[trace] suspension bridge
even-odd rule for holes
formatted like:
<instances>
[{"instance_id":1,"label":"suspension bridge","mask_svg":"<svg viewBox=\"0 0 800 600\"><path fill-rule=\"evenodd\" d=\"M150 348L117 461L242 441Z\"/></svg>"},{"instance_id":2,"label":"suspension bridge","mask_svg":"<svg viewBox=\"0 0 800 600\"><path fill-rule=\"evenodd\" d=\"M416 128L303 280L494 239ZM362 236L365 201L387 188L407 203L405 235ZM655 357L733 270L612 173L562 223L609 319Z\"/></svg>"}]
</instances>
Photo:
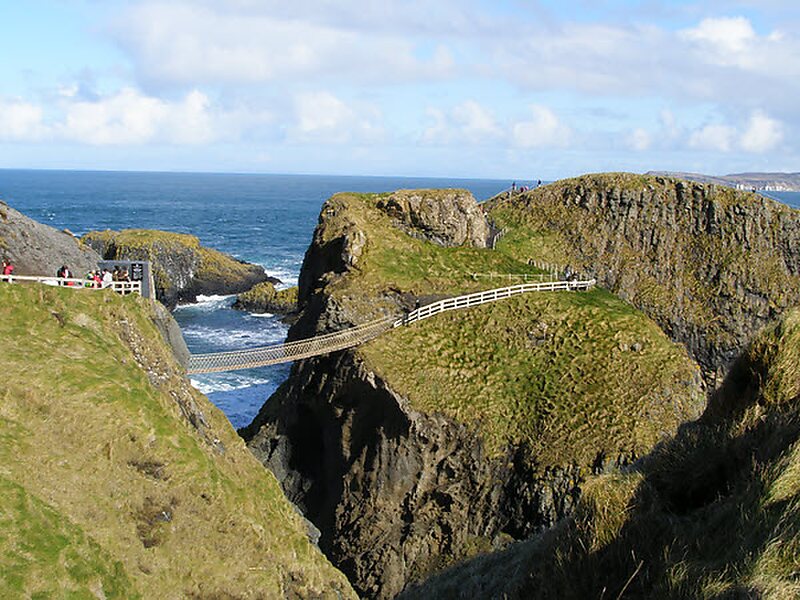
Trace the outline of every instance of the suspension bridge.
<instances>
[{"instance_id":1,"label":"suspension bridge","mask_svg":"<svg viewBox=\"0 0 800 600\"><path fill-rule=\"evenodd\" d=\"M426 319L447 311L464 309L525 293L555 291L584 291L593 287L597 282L592 279L573 281L553 281L537 283L525 283L449 298L431 303L416 309L401 317L387 316L348 329L300 340L268 346L224 352L191 355L187 367L187 374L200 374L238 370L278 364L322 355L360 345L377 337L388 330Z\"/></svg>"}]
</instances>

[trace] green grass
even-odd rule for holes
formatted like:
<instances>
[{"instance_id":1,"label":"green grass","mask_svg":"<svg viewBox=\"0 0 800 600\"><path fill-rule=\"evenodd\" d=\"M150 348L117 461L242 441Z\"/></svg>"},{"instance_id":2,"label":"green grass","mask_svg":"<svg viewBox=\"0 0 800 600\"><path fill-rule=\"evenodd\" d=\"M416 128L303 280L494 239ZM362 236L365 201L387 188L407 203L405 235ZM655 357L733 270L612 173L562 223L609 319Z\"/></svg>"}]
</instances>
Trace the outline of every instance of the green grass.
<instances>
[{"instance_id":1,"label":"green grass","mask_svg":"<svg viewBox=\"0 0 800 600\"><path fill-rule=\"evenodd\" d=\"M32 544L47 549L47 556L15 561L15 581L23 583L24 594L33 595L48 579L87 589L100 580L107 595L115 588L123 596L184 597L189 595L247 597L257 591L267 597L281 597L292 590L304 596L353 596L346 581L307 540L302 522L283 496L274 477L254 459L223 415L189 385L154 325L154 316L146 301L136 296L39 286L0 285L0 354L3 358L4 384L0 392L0 472L9 491L8 502L42 515L36 533L24 527L16 513L1 509L13 526L3 528L10 549ZM73 556L62 549L65 537L86 547ZM185 414L205 423L198 428L191 425Z\"/></svg>"},{"instance_id":2,"label":"green grass","mask_svg":"<svg viewBox=\"0 0 800 600\"><path fill-rule=\"evenodd\" d=\"M452 311L390 333L358 349L373 367L419 411L440 412L479 429L492 452L499 452L507 445L527 444L544 464L590 464L599 451L614 459L618 454L642 455L658 441L672 434L681 422L698 415L704 404L698 371L681 347L670 342L651 320L610 294L598 289L584 293L532 293L461 311Z\"/></svg>"},{"instance_id":3,"label":"green grass","mask_svg":"<svg viewBox=\"0 0 800 600\"><path fill-rule=\"evenodd\" d=\"M460 597L555 598L601 597L682 598L714 599L723 597L796 598L800 595L800 370L800 309L794 309L779 323L760 334L737 364L702 418L660 447L633 472L595 477L583 486L583 494L576 513L551 531L497 554L487 555L435 578L409 597L455 598Z\"/></svg>"}]
</instances>

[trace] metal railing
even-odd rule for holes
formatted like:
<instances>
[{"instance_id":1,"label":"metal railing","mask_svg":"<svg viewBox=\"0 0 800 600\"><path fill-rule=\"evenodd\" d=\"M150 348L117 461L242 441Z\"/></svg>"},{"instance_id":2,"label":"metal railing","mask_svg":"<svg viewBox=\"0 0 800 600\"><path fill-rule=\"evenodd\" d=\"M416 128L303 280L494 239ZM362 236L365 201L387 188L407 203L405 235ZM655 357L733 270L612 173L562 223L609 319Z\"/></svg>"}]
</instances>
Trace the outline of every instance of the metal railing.
<instances>
[{"instance_id":1,"label":"metal railing","mask_svg":"<svg viewBox=\"0 0 800 600\"><path fill-rule=\"evenodd\" d=\"M142 286L141 282L137 281L115 281L108 283L98 283L93 280L74 278L65 278L42 276L0 275L0 282L9 283L38 283L58 287L68 287L74 289L111 289L116 292L125 295L132 293L137 293L141 294Z\"/></svg>"}]
</instances>

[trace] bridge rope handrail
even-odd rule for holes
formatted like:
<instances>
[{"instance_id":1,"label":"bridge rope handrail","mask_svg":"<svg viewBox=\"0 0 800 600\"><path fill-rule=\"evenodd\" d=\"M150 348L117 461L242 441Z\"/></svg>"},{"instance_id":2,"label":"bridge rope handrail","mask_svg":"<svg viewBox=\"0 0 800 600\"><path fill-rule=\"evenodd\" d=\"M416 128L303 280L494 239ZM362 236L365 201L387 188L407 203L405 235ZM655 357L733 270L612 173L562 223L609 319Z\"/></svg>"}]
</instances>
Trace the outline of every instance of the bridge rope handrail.
<instances>
[{"instance_id":1,"label":"bridge rope handrail","mask_svg":"<svg viewBox=\"0 0 800 600\"><path fill-rule=\"evenodd\" d=\"M393 316L380 318L348 329L285 343L240 350L190 355L187 374L211 373L264 366L308 358L359 345L377 337L389 329L407 325L436 315L446 311L467 308L509 297L514 295L536 291L583 290L593 287L596 282L592 280L564 281L522 284L459 296L437 301L411 311L399 319Z\"/></svg>"}]
</instances>

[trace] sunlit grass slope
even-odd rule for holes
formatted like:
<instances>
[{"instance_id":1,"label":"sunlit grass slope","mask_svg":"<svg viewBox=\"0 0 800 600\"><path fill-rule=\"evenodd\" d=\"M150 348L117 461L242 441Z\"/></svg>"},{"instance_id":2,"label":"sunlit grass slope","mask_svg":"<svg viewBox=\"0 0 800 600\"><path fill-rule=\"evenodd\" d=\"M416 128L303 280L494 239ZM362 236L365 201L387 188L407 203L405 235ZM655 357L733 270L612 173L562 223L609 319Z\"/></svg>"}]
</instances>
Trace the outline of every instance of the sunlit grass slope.
<instances>
[{"instance_id":1,"label":"sunlit grass slope","mask_svg":"<svg viewBox=\"0 0 800 600\"><path fill-rule=\"evenodd\" d=\"M528 294L466 310L449 312L392 332L359 349L369 363L419 410L443 413L478 427L493 450L525 442L544 463L590 463L600 451L611 457L641 455L661 439L672 434L681 422L698 415L704 404L698 371L683 348L669 341L651 320L607 292L598 289L586 293L565 292Z\"/></svg>"},{"instance_id":2,"label":"sunlit grass slope","mask_svg":"<svg viewBox=\"0 0 800 600\"><path fill-rule=\"evenodd\" d=\"M505 552L480 558L440 576L408 597L601 598L768 598L787 599L800 597L800 320L800 309L795 309L752 342L699 422L685 428L673 441L658 448L637 470L628 473L600 476L586 483L577 513L541 537L513 546Z\"/></svg>"},{"instance_id":3,"label":"sunlit grass slope","mask_svg":"<svg viewBox=\"0 0 800 600\"><path fill-rule=\"evenodd\" d=\"M307 539L305 525L282 494L275 478L252 457L222 414L188 384L154 326L149 306L140 297L42 286L0 285L0 359L3 379L0 398L0 597L218 598L303 597L353 597L348 583Z\"/></svg>"}]
</instances>

